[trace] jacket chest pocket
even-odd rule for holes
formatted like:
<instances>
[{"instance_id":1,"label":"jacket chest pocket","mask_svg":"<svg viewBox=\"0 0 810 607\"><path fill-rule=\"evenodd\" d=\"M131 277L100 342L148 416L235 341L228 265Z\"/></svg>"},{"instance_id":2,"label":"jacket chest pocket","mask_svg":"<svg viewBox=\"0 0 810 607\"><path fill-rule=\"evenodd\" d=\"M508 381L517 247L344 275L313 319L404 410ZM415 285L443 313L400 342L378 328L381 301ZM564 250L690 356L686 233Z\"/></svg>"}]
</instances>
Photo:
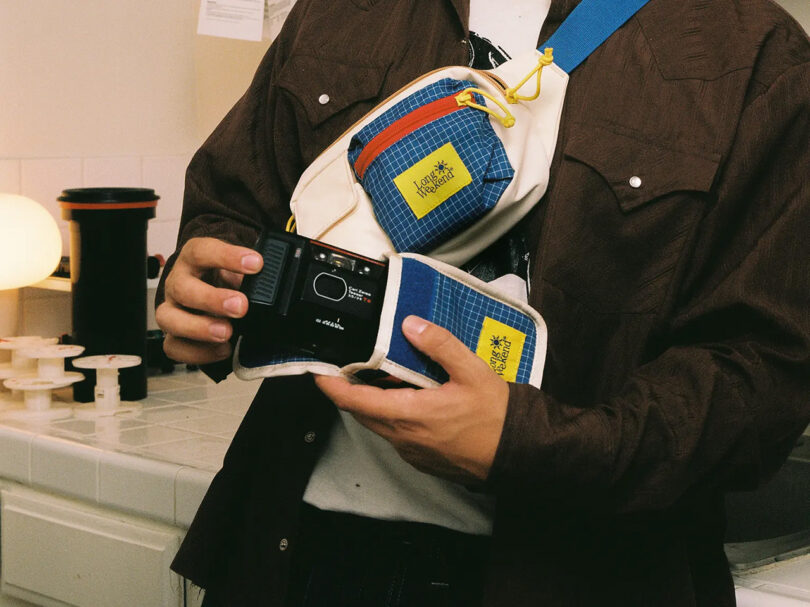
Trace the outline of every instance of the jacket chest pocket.
<instances>
[{"instance_id":1,"label":"jacket chest pocket","mask_svg":"<svg viewBox=\"0 0 810 607\"><path fill-rule=\"evenodd\" d=\"M699 220L712 202L711 188L719 165L719 155L703 155L644 140L602 127L578 125L570 131L549 201L544 237L542 266L543 279L590 309L606 312L646 313L658 310L664 301Z\"/></svg>"},{"instance_id":2,"label":"jacket chest pocket","mask_svg":"<svg viewBox=\"0 0 810 607\"><path fill-rule=\"evenodd\" d=\"M302 114L299 120L299 142L304 154L304 160L309 163L340 136L349 127L371 109L379 101L388 67L383 65L363 65L358 63L348 64L310 55L293 55L279 74L278 86L287 91Z\"/></svg>"}]
</instances>

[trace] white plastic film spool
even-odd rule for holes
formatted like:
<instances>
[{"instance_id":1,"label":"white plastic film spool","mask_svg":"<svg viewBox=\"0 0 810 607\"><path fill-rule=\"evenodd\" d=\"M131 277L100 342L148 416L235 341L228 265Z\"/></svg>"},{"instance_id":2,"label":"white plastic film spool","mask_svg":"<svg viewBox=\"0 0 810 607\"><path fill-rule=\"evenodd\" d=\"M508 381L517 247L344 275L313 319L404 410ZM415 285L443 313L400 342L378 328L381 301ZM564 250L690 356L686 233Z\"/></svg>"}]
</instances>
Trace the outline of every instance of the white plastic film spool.
<instances>
[{"instance_id":1,"label":"white plastic film spool","mask_svg":"<svg viewBox=\"0 0 810 607\"><path fill-rule=\"evenodd\" d=\"M32 377L17 377L4 380L4 385L12 390L18 390L24 394L24 409L12 409L0 413L0 418L5 419L38 420L50 420L59 419L72 416L72 408L63 404L53 404L52 399L52 391L69 385L78 381L72 378L55 379Z\"/></svg>"},{"instance_id":2,"label":"white plastic film spool","mask_svg":"<svg viewBox=\"0 0 810 607\"><path fill-rule=\"evenodd\" d=\"M11 359L9 363L0 364L0 385L3 385L3 380L16 377L35 376L37 372L35 360L25 355L24 351L32 347L55 344L59 341L56 337L47 338L39 336L16 336L0 338L0 350L10 351ZM12 409L21 410L25 408L23 392L16 390L10 392L0 389L0 412Z\"/></svg>"},{"instance_id":3,"label":"white plastic film spool","mask_svg":"<svg viewBox=\"0 0 810 607\"><path fill-rule=\"evenodd\" d=\"M40 346L55 344L58 342L58 338L45 338L38 336L17 336L0 338L0 350L6 350L11 352L11 359L10 363L0 365L0 380L36 373L36 364L34 360L24 354L24 350Z\"/></svg>"},{"instance_id":4,"label":"white plastic film spool","mask_svg":"<svg viewBox=\"0 0 810 607\"><path fill-rule=\"evenodd\" d=\"M101 416L132 414L139 412L141 408L140 404L128 402L123 405L120 399L120 386L118 382L119 369L138 366L142 359L134 355L124 355L113 354L109 355L98 355L79 358L73 361L73 367L87 369L94 369L96 373L95 402L91 404L81 405L75 408L74 415L80 418L93 418Z\"/></svg>"},{"instance_id":5,"label":"white plastic film spool","mask_svg":"<svg viewBox=\"0 0 810 607\"><path fill-rule=\"evenodd\" d=\"M37 361L37 376L41 378L51 378L58 379L67 377L74 378L76 382L84 379L83 374L75 372L65 372L65 359L76 357L83 353L85 347L78 345L63 345L55 344L25 348L20 351L24 356Z\"/></svg>"}]
</instances>

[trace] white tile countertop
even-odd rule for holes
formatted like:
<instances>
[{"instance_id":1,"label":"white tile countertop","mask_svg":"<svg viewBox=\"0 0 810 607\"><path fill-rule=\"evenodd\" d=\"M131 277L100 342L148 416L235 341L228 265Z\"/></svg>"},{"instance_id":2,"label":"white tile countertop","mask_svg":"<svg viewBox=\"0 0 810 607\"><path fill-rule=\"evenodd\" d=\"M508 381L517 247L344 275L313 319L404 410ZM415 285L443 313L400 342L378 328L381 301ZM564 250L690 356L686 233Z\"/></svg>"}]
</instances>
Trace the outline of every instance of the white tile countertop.
<instances>
[{"instance_id":1,"label":"white tile countertop","mask_svg":"<svg viewBox=\"0 0 810 607\"><path fill-rule=\"evenodd\" d=\"M767 565L753 571L735 575L736 594L738 607L794 607L810 605L810 554L806 554Z\"/></svg>"},{"instance_id":2,"label":"white tile countertop","mask_svg":"<svg viewBox=\"0 0 810 607\"><path fill-rule=\"evenodd\" d=\"M42 423L0 420L0 478L184 528L188 527L214 475L219 468L232 438L260 385L260 381L244 382L232 376L217 385L200 372L178 372L148 378L148 398L137 402L143 407L137 415L89 420L72 418ZM810 553L752 570L735 573L738 606L743 607L787 607L810 604ZM56 401L70 401L70 388L56 392Z\"/></svg>"},{"instance_id":3,"label":"white tile countertop","mask_svg":"<svg viewBox=\"0 0 810 607\"><path fill-rule=\"evenodd\" d=\"M184 371L148 378L148 397L137 402L143 407L136 415L100 418L93 420L71 418L47 422L0 420L0 478L182 527L188 527L215 473L221 466L226 450L261 382L242 382L232 376L217 385L199 371ZM71 400L71 390L67 388L55 393L55 402Z\"/></svg>"}]
</instances>

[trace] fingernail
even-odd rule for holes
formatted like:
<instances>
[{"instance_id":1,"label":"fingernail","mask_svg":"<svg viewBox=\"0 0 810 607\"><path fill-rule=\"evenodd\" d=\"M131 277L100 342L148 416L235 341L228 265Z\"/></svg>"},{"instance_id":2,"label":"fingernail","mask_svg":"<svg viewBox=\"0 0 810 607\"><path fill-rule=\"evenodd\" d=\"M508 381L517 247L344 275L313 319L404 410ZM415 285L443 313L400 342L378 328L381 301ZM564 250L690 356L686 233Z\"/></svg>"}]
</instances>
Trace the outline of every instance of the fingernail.
<instances>
[{"instance_id":1,"label":"fingernail","mask_svg":"<svg viewBox=\"0 0 810 607\"><path fill-rule=\"evenodd\" d=\"M226 311L231 314L237 314L237 315L242 313L243 305L242 299L238 297L232 297L227 299L223 302L223 306Z\"/></svg>"},{"instance_id":2,"label":"fingernail","mask_svg":"<svg viewBox=\"0 0 810 607\"><path fill-rule=\"evenodd\" d=\"M249 254L242 257L241 262L243 269L250 271L255 271L259 269L261 263L261 259L257 255Z\"/></svg>"},{"instance_id":3,"label":"fingernail","mask_svg":"<svg viewBox=\"0 0 810 607\"><path fill-rule=\"evenodd\" d=\"M212 336L217 339L225 339L228 333L228 329L226 325L222 323L212 323L209 327L209 331Z\"/></svg>"},{"instance_id":4,"label":"fingernail","mask_svg":"<svg viewBox=\"0 0 810 607\"><path fill-rule=\"evenodd\" d=\"M421 334L427 328L428 324L425 320L417 316L411 315L404 319L402 327L405 332L417 335Z\"/></svg>"}]
</instances>

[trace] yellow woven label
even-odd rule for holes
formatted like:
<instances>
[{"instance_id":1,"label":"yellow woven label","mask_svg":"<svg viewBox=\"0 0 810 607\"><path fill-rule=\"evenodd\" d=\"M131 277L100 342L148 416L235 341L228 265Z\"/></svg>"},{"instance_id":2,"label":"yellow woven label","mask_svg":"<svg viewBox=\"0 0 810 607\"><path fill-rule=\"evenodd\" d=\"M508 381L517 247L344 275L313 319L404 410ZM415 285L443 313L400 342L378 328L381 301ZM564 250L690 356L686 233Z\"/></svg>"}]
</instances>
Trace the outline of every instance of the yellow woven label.
<instances>
[{"instance_id":1,"label":"yellow woven label","mask_svg":"<svg viewBox=\"0 0 810 607\"><path fill-rule=\"evenodd\" d=\"M422 218L473 181L471 176L452 144L448 142L394 178L394 183L417 218Z\"/></svg>"},{"instance_id":2,"label":"yellow woven label","mask_svg":"<svg viewBox=\"0 0 810 607\"><path fill-rule=\"evenodd\" d=\"M489 317L485 317L477 345L476 354L490 365L492 369L506 381L515 382L526 337L525 333Z\"/></svg>"}]
</instances>

